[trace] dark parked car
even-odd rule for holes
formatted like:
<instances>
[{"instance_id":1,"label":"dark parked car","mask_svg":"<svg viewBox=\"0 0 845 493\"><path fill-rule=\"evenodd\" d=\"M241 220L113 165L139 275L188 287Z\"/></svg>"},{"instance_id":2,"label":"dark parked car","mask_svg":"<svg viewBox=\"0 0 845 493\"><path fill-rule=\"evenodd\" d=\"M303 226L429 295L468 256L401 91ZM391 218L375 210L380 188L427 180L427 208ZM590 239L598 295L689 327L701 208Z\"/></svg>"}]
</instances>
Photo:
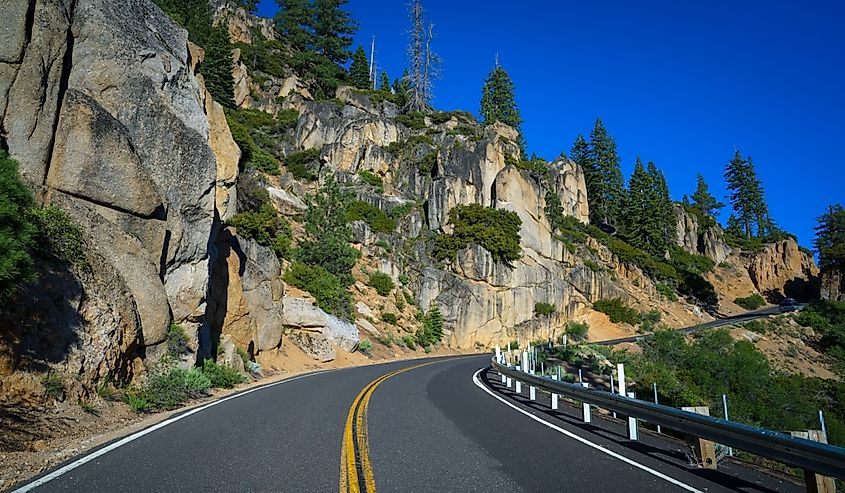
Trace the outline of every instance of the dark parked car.
<instances>
[{"instance_id":1,"label":"dark parked car","mask_svg":"<svg viewBox=\"0 0 845 493\"><path fill-rule=\"evenodd\" d=\"M795 300L791 298L786 298L780 303L779 308L780 312L787 312L796 311L801 309L801 305Z\"/></svg>"}]
</instances>

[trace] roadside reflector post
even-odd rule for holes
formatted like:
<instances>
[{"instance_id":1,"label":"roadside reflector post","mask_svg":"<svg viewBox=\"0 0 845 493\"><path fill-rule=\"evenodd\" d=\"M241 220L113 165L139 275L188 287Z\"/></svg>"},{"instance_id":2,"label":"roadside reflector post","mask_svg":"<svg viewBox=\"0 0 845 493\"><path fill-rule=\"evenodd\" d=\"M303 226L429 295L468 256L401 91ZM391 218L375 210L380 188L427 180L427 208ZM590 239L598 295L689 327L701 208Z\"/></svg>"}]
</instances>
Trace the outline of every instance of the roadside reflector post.
<instances>
[{"instance_id":1,"label":"roadside reflector post","mask_svg":"<svg viewBox=\"0 0 845 493\"><path fill-rule=\"evenodd\" d=\"M586 402L582 402L582 418L584 423L591 423L591 408L590 404ZM589 388L589 384L586 382L581 382L581 386L585 388Z\"/></svg>"},{"instance_id":2,"label":"roadside reflector post","mask_svg":"<svg viewBox=\"0 0 845 493\"><path fill-rule=\"evenodd\" d=\"M529 397L532 401L536 400L536 387L532 386L529 386Z\"/></svg>"},{"instance_id":3,"label":"roadside reflector post","mask_svg":"<svg viewBox=\"0 0 845 493\"><path fill-rule=\"evenodd\" d=\"M624 364L620 363L617 366L617 375L618 389L617 393L621 396L627 396L626 381L625 377Z\"/></svg>"},{"instance_id":4,"label":"roadside reflector post","mask_svg":"<svg viewBox=\"0 0 845 493\"><path fill-rule=\"evenodd\" d=\"M699 462L700 467L708 469L717 469L716 451L714 442L697 437L690 437L690 441L694 451L695 457ZM710 411L708 406L696 406L694 407L682 407L682 410L690 412L710 416Z\"/></svg>"},{"instance_id":5,"label":"roadside reflector post","mask_svg":"<svg viewBox=\"0 0 845 493\"><path fill-rule=\"evenodd\" d=\"M638 440L639 436L638 431L638 419L634 417L627 417L628 427L628 436L629 440ZM631 398L635 398L635 392L628 392L627 394L621 394Z\"/></svg>"},{"instance_id":6,"label":"roadside reflector post","mask_svg":"<svg viewBox=\"0 0 845 493\"><path fill-rule=\"evenodd\" d=\"M497 344L495 347L495 355L496 361L500 364L502 364L502 355L500 346Z\"/></svg>"},{"instance_id":7,"label":"roadside reflector post","mask_svg":"<svg viewBox=\"0 0 845 493\"><path fill-rule=\"evenodd\" d=\"M614 385L614 379L613 372L611 369L610 380L610 390L611 394L615 394ZM617 416L615 411L612 412L612 417L616 419Z\"/></svg>"},{"instance_id":8,"label":"roadside reflector post","mask_svg":"<svg viewBox=\"0 0 845 493\"><path fill-rule=\"evenodd\" d=\"M559 397L558 394L552 393L551 394L551 409L554 410L558 410L559 406L559 400L558 402ZM552 375L551 378L556 381L559 380L557 375Z\"/></svg>"},{"instance_id":9,"label":"roadside reflector post","mask_svg":"<svg viewBox=\"0 0 845 493\"><path fill-rule=\"evenodd\" d=\"M659 405L658 401L658 397L656 383L655 381L653 384L653 391L654 403ZM662 432L661 427L658 423L657 428L657 433L661 433Z\"/></svg>"},{"instance_id":10,"label":"roadside reflector post","mask_svg":"<svg viewBox=\"0 0 845 493\"><path fill-rule=\"evenodd\" d=\"M806 490L809 493L835 493L836 490L834 478L825 476L805 469L804 474ZM794 431L790 432L791 436L810 440L823 443L827 443L826 431L817 430L807 430L805 431Z\"/></svg>"},{"instance_id":11,"label":"roadside reflector post","mask_svg":"<svg viewBox=\"0 0 845 493\"><path fill-rule=\"evenodd\" d=\"M521 381L517 380L515 382L515 392L519 394L521 394L522 389L522 385Z\"/></svg>"},{"instance_id":12,"label":"roadside reflector post","mask_svg":"<svg viewBox=\"0 0 845 493\"><path fill-rule=\"evenodd\" d=\"M511 388L512 386L512 378L510 377L506 377L506 382L507 388Z\"/></svg>"}]
</instances>

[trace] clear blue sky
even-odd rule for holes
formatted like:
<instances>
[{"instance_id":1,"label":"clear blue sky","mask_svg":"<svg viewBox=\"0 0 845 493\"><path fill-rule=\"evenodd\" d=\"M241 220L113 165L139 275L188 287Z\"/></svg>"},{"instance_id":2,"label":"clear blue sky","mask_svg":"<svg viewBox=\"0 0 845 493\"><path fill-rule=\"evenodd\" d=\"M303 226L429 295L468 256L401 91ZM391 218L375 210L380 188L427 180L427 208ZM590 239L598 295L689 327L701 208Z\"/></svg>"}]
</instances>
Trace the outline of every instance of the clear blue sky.
<instances>
[{"instance_id":1,"label":"clear blue sky","mask_svg":"<svg viewBox=\"0 0 845 493\"><path fill-rule=\"evenodd\" d=\"M601 117L618 144L626 177L632 170L636 156L655 162L666 174L674 200L694 191L696 173L703 173L715 195L727 203L722 174L736 147L754 159L773 216L780 226L797 235L801 244L810 246L816 218L828 204L845 202L842 145L845 135L845 1L660 1L638 0L504 2L485 0L422 0L429 19L435 26L434 50L443 58L442 75L435 88L435 106L441 110L460 109L478 113L481 86L498 53L501 64L513 77L529 150L549 160L569 149L577 133L588 134L596 117ZM405 0L351 0L347 7L361 27L355 41L368 49L372 36L376 36L376 62L394 79L404 68L408 24ZM270 16L276 11L275 0L261 0L259 14Z\"/></svg>"}]
</instances>

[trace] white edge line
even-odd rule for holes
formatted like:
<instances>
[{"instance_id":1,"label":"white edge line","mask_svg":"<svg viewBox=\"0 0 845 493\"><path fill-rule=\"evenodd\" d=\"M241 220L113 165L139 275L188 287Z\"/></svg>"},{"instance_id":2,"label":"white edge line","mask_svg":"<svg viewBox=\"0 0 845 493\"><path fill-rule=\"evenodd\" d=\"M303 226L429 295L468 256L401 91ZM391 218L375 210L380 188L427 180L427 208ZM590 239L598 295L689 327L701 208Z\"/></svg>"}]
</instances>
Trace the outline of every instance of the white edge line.
<instances>
[{"instance_id":1,"label":"white edge line","mask_svg":"<svg viewBox=\"0 0 845 493\"><path fill-rule=\"evenodd\" d=\"M495 393L480 382L478 375L486 368L481 368L473 376L473 382L480 388L495 398L517 411L542 424L566 436L642 470L689 491L697 493L703 493L703 492L687 484L666 475L619 454L605 447L590 441L540 418L518 407Z\"/></svg>"},{"instance_id":2,"label":"white edge line","mask_svg":"<svg viewBox=\"0 0 845 493\"><path fill-rule=\"evenodd\" d=\"M184 413L137 432L99 449L38 479L24 485L17 489L11 491L11 493L26 493L55 479L107 453L168 425L204 410L230 400L261 390L307 377L324 373L332 370L324 370L293 377L243 391L190 410Z\"/></svg>"}]
</instances>

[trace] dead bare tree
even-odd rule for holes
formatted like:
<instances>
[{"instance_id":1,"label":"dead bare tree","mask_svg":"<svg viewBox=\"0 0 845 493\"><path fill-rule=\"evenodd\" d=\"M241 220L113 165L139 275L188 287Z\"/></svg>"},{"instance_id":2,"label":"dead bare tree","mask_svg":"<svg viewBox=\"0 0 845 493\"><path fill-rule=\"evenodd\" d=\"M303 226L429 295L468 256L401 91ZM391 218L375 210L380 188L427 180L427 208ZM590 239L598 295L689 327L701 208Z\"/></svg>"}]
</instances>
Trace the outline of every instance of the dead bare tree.
<instances>
[{"instance_id":1,"label":"dead bare tree","mask_svg":"<svg viewBox=\"0 0 845 493\"><path fill-rule=\"evenodd\" d=\"M409 6L409 15L411 22L411 28L409 32L411 38L408 48L410 71L408 84L409 88L407 109L411 111L424 111L428 109L428 104L432 97L432 81L437 77L440 58L431 49L431 42L433 38L433 24L429 24L428 28L424 28L424 11L420 0L414 0Z\"/></svg>"}]
</instances>

